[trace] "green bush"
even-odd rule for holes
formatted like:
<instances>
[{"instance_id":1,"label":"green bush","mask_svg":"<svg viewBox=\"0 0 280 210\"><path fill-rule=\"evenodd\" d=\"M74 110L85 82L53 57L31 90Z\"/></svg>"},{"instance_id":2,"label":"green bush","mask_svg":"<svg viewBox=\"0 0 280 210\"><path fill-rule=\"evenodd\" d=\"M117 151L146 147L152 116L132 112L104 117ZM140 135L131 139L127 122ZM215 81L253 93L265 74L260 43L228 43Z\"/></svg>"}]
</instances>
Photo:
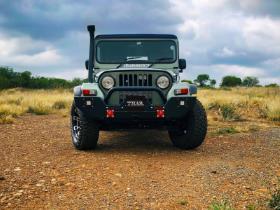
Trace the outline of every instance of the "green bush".
<instances>
[{"instance_id":1,"label":"green bush","mask_svg":"<svg viewBox=\"0 0 280 210\"><path fill-rule=\"evenodd\" d=\"M220 109L221 114L224 120L238 120L240 119L240 115L237 114L234 105L230 104L225 104L221 106Z\"/></svg>"},{"instance_id":2,"label":"green bush","mask_svg":"<svg viewBox=\"0 0 280 210\"><path fill-rule=\"evenodd\" d=\"M272 197L269 202L269 207L275 210L280 210L280 189L276 190L274 194L273 193Z\"/></svg>"},{"instance_id":3,"label":"green bush","mask_svg":"<svg viewBox=\"0 0 280 210\"><path fill-rule=\"evenodd\" d=\"M217 134L232 134L240 132L233 127L227 127L225 128L220 128L217 130Z\"/></svg>"},{"instance_id":4,"label":"green bush","mask_svg":"<svg viewBox=\"0 0 280 210\"><path fill-rule=\"evenodd\" d=\"M209 207L208 209L211 210L234 210L234 209L230 204L228 201L219 201L221 202L214 201Z\"/></svg>"},{"instance_id":5,"label":"green bush","mask_svg":"<svg viewBox=\"0 0 280 210\"><path fill-rule=\"evenodd\" d=\"M226 76L222 78L222 81L221 86L223 87L227 86L225 87L232 87L239 86L243 83L242 82L241 78L234 76Z\"/></svg>"},{"instance_id":6,"label":"green bush","mask_svg":"<svg viewBox=\"0 0 280 210\"><path fill-rule=\"evenodd\" d=\"M36 77L32 76L31 72L27 71L21 72L14 72L13 68L5 67L1 67L0 65L0 90L3 89L13 88L20 87L25 88L40 89L44 89L65 88L71 88L80 84L87 81L79 78L75 78L71 81L70 81L63 79L54 78L40 77Z\"/></svg>"},{"instance_id":7,"label":"green bush","mask_svg":"<svg viewBox=\"0 0 280 210\"><path fill-rule=\"evenodd\" d=\"M36 104L38 105L29 106L27 112L28 113L30 113L38 115L46 115L50 113L51 113L51 108L49 106L45 106L41 104Z\"/></svg>"},{"instance_id":8,"label":"green bush","mask_svg":"<svg viewBox=\"0 0 280 210\"><path fill-rule=\"evenodd\" d=\"M52 108L55 109L59 109L57 110L61 109L65 109L67 106L67 101L59 100L60 101L56 101L53 105Z\"/></svg>"}]
</instances>

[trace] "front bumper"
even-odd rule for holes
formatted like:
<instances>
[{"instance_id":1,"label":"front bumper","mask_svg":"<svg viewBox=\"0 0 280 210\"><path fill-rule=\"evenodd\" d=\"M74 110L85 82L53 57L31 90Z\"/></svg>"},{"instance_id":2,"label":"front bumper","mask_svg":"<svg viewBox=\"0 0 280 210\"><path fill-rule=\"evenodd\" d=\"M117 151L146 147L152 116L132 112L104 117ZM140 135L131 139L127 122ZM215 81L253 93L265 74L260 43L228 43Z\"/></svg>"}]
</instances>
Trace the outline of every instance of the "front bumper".
<instances>
[{"instance_id":1,"label":"front bumper","mask_svg":"<svg viewBox=\"0 0 280 210\"><path fill-rule=\"evenodd\" d=\"M146 122L153 121L151 122L157 121L155 122L164 121L170 121L184 118L192 108L196 101L196 97L189 96L187 97L173 97L166 101L166 102L162 107L156 106L148 106L141 110L130 110L125 107L121 106L109 106L99 97L90 97L76 96L74 99L76 107L78 108L84 117L90 120L95 120L103 122L137 122L135 121L142 122ZM164 118L157 118L157 109L164 109L165 113ZM107 118L107 109L113 109L115 114L114 113L114 118Z\"/></svg>"}]
</instances>

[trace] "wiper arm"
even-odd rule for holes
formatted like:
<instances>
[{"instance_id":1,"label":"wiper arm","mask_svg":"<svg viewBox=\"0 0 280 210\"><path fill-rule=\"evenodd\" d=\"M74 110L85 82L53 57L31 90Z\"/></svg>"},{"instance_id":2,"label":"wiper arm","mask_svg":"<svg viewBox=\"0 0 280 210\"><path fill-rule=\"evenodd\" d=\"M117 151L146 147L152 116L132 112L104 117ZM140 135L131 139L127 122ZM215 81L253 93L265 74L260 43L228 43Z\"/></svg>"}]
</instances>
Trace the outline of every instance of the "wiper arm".
<instances>
[{"instance_id":1,"label":"wiper arm","mask_svg":"<svg viewBox=\"0 0 280 210\"><path fill-rule=\"evenodd\" d=\"M115 68L117 69L121 67L123 64L118 64Z\"/></svg>"}]
</instances>

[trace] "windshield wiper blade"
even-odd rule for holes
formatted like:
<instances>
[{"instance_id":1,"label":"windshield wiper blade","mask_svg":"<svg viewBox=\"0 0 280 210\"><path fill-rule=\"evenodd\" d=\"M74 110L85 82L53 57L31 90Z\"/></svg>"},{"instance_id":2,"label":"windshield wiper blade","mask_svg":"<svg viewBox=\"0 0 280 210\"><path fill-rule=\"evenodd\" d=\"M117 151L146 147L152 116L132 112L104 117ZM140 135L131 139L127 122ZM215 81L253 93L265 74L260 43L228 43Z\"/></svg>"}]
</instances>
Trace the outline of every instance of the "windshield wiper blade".
<instances>
[{"instance_id":1,"label":"windshield wiper blade","mask_svg":"<svg viewBox=\"0 0 280 210\"><path fill-rule=\"evenodd\" d=\"M163 57L161 58L155 59L155 61L159 61L172 60L175 58L171 57Z\"/></svg>"},{"instance_id":2,"label":"windshield wiper blade","mask_svg":"<svg viewBox=\"0 0 280 210\"><path fill-rule=\"evenodd\" d=\"M150 69L155 63L156 65L156 62L161 61L169 60L173 60L175 58L167 57L164 57L160 58L154 60L156 61L149 66Z\"/></svg>"},{"instance_id":3,"label":"windshield wiper blade","mask_svg":"<svg viewBox=\"0 0 280 210\"><path fill-rule=\"evenodd\" d=\"M131 56L127 57L126 61L140 61L138 60L143 61L147 61L148 59L148 57L146 56Z\"/></svg>"}]
</instances>

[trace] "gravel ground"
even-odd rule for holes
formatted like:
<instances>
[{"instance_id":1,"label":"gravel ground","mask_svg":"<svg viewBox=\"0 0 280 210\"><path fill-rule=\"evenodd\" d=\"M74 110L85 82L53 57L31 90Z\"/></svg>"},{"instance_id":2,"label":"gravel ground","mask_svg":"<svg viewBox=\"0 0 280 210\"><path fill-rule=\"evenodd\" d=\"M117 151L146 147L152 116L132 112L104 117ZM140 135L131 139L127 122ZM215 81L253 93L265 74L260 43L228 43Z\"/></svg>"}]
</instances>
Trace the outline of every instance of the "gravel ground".
<instances>
[{"instance_id":1,"label":"gravel ground","mask_svg":"<svg viewBox=\"0 0 280 210\"><path fill-rule=\"evenodd\" d=\"M228 200L236 209L243 209L248 205L254 205L261 209L265 209L267 200L270 196L271 190L277 186L277 179L280 175L280 127L248 134L239 134L207 138L205 143L199 148L193 151L184 151L174 148L171 144L166 132L150 131L124 132L101 132L98 150L85 152L75 150L71 144L68 119L56 115L40 116L27 115L18 119L14 124L0 125L0 158L0 209L134 209L205 209L215 200Z\"/></svg>"}]
</instances>

